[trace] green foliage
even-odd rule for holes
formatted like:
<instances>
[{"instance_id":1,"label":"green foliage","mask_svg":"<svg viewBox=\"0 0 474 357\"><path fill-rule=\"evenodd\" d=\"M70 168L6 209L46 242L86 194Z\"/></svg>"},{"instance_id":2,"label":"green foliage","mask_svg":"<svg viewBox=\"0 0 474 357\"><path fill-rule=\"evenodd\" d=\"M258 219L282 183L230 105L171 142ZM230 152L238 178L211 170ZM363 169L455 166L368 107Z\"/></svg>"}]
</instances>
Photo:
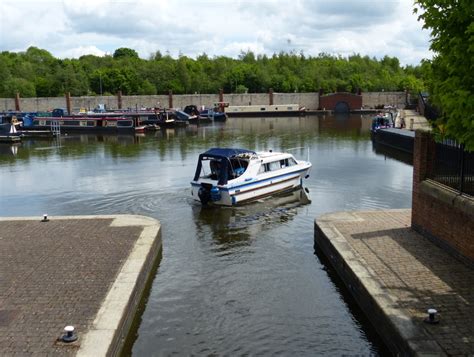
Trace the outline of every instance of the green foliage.
<instances>
[{"instance_id":1,"label":"green foliage","mask_svg":"<svg viewBox=\"0 0 474 357\"><path fill-rule=\"evenodd\" d=\"M113 58L117 59L120 58L134 58L138 59L138 54L135 50L128 48L119 48L117 49L116 49L113 55Z\"/></svg>"},{"instance_id":2,"label":"green foliage","mask_svg":"<svg viewBox=\"0 0 474 357\"><path fill-rule=\"evenodd\" d=\"M0 53L0 97L11 97L18 87L22 96L63 96L65 92L70 92L73 96L115 93L121 90L124 95L145 94L166 94L171 89L175 94L194 93L217 93L221 87L226 93L259 92L267 92L271 87L276 92L317 92L321 87L325 92L344 91L355 92L359 87L362 91L417 90L424 88L423 75L428 72L417 66L401 67L397 58L387 56L379 60L356 54L348 57L334 56L322 53L315 57L308 56L301 53L289 53L281 52L270 57L263 55L256 56L252 51L242 52L237 59L221 56L210 58L205 52L195 59L182 55L175 59L168 54L157 51L146 60L139 58L135 50L127 48L118 48L113 55L100 57L92 55L83 56L78 59L56 59L47 51L30 46L25 53L4 52Z\"/></svg>"},{"instance_id":3,"label":"green foliage","mask_svg":"<svg viewBox=\"0 0 474 357\"><path fill-rule=\"evenodd\" d=\"M465 145L468 150L474 151L474 20L474 2L470 0L464 0L435 2L431 0L419 0L415 2L423 11L419 17L424 23L424 28L431 29L432 40L430 49L436 54L430 63L423 63L421 69L427 77L427 81L430 94L430 101L442 110L442 116L436 124L440 129L438 134L454 138Z\"/></svg>"},{"instance_id":4,"label":"green foliage","mask_svg":"<svg viewBox=\"0 0 474 357\"><path fill-rule=\"evenodd\" d=\"M248 92L248 88L243 85L239 84L236 88L235 92L239 94L243 94Z\"/></svg>"},{"instance_id":5,"label":"green foliage","mask_svg":"<svg viewBox=\"0 0 474 357\"><path fill-rule=\"evenodd\" d=\"M20 93L26 97L35 97L36 95L35 87L33 83L23 78L11 77L5 81L3 85L4 87L3 93L4 93L6 97L14 97L18 91Z\"/></svg>"}]
</instances>

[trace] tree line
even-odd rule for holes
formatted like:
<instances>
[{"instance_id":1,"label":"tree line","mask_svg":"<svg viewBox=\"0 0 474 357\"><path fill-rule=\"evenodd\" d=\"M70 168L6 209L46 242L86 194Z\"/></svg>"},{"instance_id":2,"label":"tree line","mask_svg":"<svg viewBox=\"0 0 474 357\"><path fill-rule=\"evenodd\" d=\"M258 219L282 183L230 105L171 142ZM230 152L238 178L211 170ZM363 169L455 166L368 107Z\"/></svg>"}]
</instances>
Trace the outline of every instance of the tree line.
<instances>
[{"instance_id":1,"label":"tree line","mask_svg":"<svg viewBox=\"0 0 474 357\"><path fill-rule=\"evenodd\" d=\"M76 59L62 59L56 58L46 50L30 46L25 52L11 52L5 51L0 53L0 97L11 98L18 92L24 97L51 97L62 96L68 91L73 96L116 94L120 90L125 95L142 95L165 94L170 90L177 94L204 93L217 93L221 88L227 93L265 93L271 88L276 92L316 92L321 89L326 93L338 91L354 92L359 89L363 91L418 91L424 88L424 66L401 66L398 58L386 56L381 59L372 58L356 54L346 57L338 56L322 53L317 56L308 56L302 53L288 53L282 52L271 56L261 55L256 56L252 51L242 52L237 59L223 56L210 57L204 53L194 59L183 55L175 58L157 51L147 59L141 59L135 50L127 48L119 48L111 55L102 56L86 55Z\"/></svg>"},{"instance_id":2,"label":"tree line","mask_svg":"<svg viewBox=\"0 0 474 357\"><path fill-rule=\"evenodd\" d=\"M419 19L424 22L424 28L431 30L431 49L435 55L432 60L425 63L425 80L430 96L430 102L438 108L441 114L434 125L435 131L440 138L448 137L456 139L459 143L463 144L468 151L474 152L474 20L474 4L472 0L445 1L417 0L415 4L415 13L420 12Z\"/></svg>"}]
</instances>

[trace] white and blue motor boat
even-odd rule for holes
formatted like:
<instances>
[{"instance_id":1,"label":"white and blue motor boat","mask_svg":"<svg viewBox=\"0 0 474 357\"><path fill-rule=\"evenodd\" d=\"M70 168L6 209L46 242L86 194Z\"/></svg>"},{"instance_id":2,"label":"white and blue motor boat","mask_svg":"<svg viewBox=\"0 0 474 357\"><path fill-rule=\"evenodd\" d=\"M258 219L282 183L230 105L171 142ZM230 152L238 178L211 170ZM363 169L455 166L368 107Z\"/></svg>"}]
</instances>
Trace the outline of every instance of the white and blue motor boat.
<instances>
[{"instance_id":1,"label":"white and blue motor boat","mask_svg":"<svg viewBox=\"0 0 474 357\"><path fill-rule=\"evenodd\" d=\"M296 189L302 186L303 178L309 177L308 173L312 165L309 161L296 160L292 154L271 151L265 152L256 152L244 149L222 148L213 148L200 154L194 178L191 184L191 193L193 197L204 205L213 204L211 205L231 206L247 202L275 194Z\"/></svg>"}]
</instances>

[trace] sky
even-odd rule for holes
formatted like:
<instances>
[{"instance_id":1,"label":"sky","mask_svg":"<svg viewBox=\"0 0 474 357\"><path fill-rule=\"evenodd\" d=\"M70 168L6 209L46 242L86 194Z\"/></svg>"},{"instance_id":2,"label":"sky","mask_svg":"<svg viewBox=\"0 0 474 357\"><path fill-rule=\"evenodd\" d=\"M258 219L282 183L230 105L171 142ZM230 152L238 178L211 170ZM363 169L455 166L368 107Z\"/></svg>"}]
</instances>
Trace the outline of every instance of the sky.
<instances>
[{"instance_id":1,"label":"sky","mask_svg":"<svg viewBox=\"0 0 474 357\"><path fill-rule=\"evenodd\" d=\"M322 52L334 55L348 56L356 53L372 57L381 58L386 55L398 58L402 65L418 65L423 58L431 58L429 31L422 29L423 22L417 22L417 15L413 14L413 0L191 0L32 0L0 0L0 51L20 52L33 45L47 50L58 58L76 58L86 54L102 55L111 54L118 48L125 47L135 49L141 58L148 58L157 51L176 57L183 55L194 58L199 55L236 57L243 51L270 55L283 51L315 56Z\"/></svg>"}]
</instances>

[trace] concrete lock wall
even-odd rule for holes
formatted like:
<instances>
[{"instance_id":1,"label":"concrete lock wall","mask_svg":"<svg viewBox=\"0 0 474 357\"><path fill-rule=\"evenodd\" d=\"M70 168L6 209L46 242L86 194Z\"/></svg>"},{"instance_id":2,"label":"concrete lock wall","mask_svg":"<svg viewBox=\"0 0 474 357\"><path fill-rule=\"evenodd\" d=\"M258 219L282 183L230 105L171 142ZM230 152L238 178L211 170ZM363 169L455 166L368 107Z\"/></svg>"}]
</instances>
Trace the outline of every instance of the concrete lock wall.
<instances>
[{"instance_id":1,"label":"concrete lock wall","mask_svg":"<svg viewBox=\"0 0 474 357\"><path fill-rule=\"evenodd\" d=\"M368 92L362 94L362 107L371 108L382 105L390 105L404 108L406 101L406 92ZM310 93L275 93L273 95L273 104L277 105L288 104L297 104L310 110L317 110L319 106L319 94L314 92ZM170 95L156 95L126 96L122 95L122 108L163 107L170 108ZM56 108L67 108L65 95L64 97L26 98L20 98L20 110L25 111L47 111ZM172 108L183 108L187 105L192 104L199 106L211 107L219 101L219 94L192 94L178 95L172 94ZM118 96L84 96L82 97L71 97L71 106L73 111L77 111L81 108L92 109L103 103L109 109L118 109ZM269 105L271 94L267 93L224 94L223 101L233 105ZM15 98L0 98L0 111L15 110Z\"/></svg>"},{"instance_id":2,"label":"concrete lock wall","mask_svg":"<svg viewBox=\"0 0 474 357\"><path fill-rule=\"evenodd\" d=\"M381 105L389 105L394 106L398 108L404 108L407 100L407 92L365 92L367 93L362 92L362 103L364 108L374 108Z\"/></svg>"}]
</instances>

